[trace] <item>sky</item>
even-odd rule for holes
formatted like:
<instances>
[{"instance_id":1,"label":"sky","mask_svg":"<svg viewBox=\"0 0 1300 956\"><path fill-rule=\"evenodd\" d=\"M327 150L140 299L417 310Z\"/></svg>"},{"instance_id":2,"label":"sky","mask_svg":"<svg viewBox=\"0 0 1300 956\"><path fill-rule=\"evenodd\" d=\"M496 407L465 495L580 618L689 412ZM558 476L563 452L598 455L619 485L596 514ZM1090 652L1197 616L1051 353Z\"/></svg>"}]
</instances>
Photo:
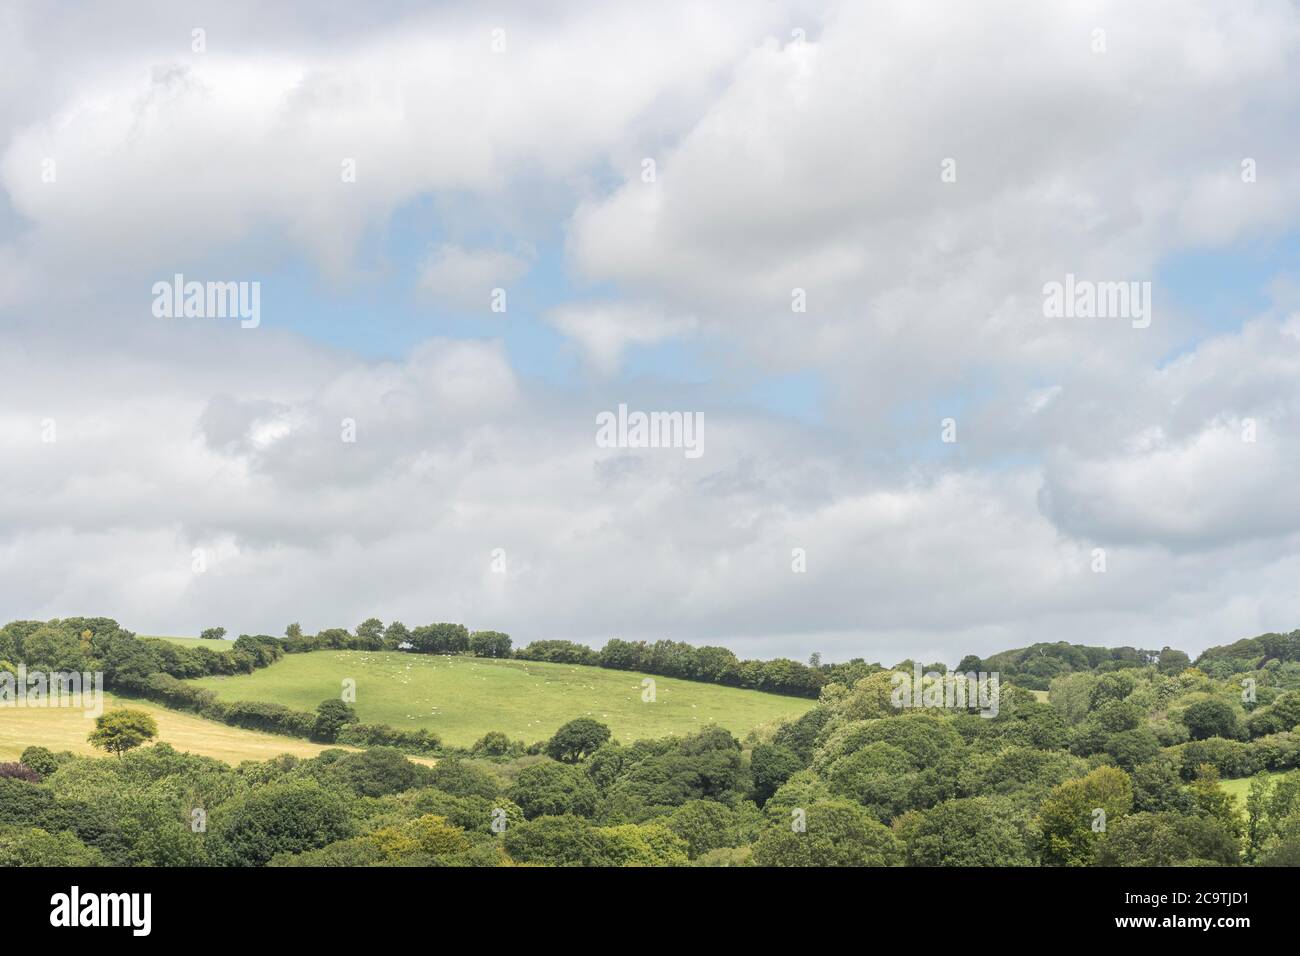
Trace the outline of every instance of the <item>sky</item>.
<instances>
[{"instance_id":1,"label":"sky","mask_svg":"<svg viewBox=\"0 0 1300 956\"><path fill-rule=\"evenodd\" d=\"M1042 641L1199 650L1300 622L1300 8L1286 0L1099 2L419 3L19 3L0 3L0 618L107 615L140 634L267 633L392 621L455 621L529 640L673 639L728 646L743 657L948 661ZM257 283L259 319L157 315L154 284L186 281ZM600 442L597 417L620 408L701 419L701 453ZM1145 314L1050 316L1045 289L1066 280L1150 289Z\"/></svg>"}]
</instances>

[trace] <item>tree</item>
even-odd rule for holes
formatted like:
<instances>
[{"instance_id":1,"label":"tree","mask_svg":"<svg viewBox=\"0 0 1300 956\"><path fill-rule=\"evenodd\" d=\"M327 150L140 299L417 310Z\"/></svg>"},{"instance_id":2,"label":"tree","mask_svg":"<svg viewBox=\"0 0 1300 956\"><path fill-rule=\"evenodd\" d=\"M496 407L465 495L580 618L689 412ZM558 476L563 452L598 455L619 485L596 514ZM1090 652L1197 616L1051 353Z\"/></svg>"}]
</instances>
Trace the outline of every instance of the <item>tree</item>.
<instances>
[{"instance_id":1,"label":"tree","mask_svg":"<svg viewBox=\"0 0 1300 956\"><path fill-rule=\"evenodd\" d=\"M1032 865L1033 861L1020 832L1007 818L1006 811L988 798L977 797L946 801L923 813L922 818L908 829L906 844L908 866L982 866L991 867Z\"/></svg>"},{"instance_id":2,"label":"tree","mask_svg":"<svg viewBox=\"0 0 1300 956\"><path fill-rule=\"evenodd\" d=\"M1081 778L1070 780L1054 788L1041 805L1039 813L1039 826L1041 833L1040 854L1044 864L1087 865L1092 862L1100 834L1130 812L1133 801L1132 785L1128 774L1118 768L1102 766Z\"/></svg>"},{"instance_id":3,"label":"tree","mask_svg":"<svg viewBox=\"0 0 1300 956\"><path fill-rule=\"evenodd\" d=\"M1247 727L1252 738L1291 730L1300 724L1300 691L1289 691L1278 696L1269 706L1258 708L1247 719Z\"/></svg>"},{"instance_id":4,"label":"tree","mask_svg":"<svg viewBox=\"0 0 1300 956\"><path fill-rule=\"evenodd\" d=\"M1193 813L1212 820L1225 832L1230 834L1236 839L1242 835L1243 826L1241 818L1237 812L1234 798L1220 787L1218 770L1212 765L1203 763L1196 768L1196 776L1187 789L1191 798Z\"/></svg>"},{"instance_id":5,"label":"tree","mask_svg":"<svg viewBox=\"0 0 1300 956\"><path fill-rule=\"evenodd\" d=\"M472 745L471 752L475 754L481 754L491 757L499 757L507 755L510 751L512 745L510 739L505 733L498 731L490 731Z\"/></svg>"},{"instance_id":6,"label":"tree","mask_svg":"<svg viewBox=\"0 0 1300 956\"><path fill-rule=\"evenodd\" d=\"M231 809L216 834L218 857L233 866L260 866L279 853L296 853L321 847L353 835L353 825L346 800L340 793L324 789L314 780L291 780L254 789Z\"/></svg>"},{"instance_id":7,"label":"tree","mask_svg":"<svg viewBox=\"0 0 1300 956\"><path fill-rule=\"evenodd\" d=\"M520 807L527 819L550 815L570 815L588 817L594 813L597 805L597 793L594 786L583 772L576 767L554 762L526 766L518 775L514 785L508 792L509 798Z\"/></svg>"},{"instance_id":8,"label":"tree","mask_svg":"<svg viewBox=\"0 0 1300 956\"><path fill-rule=\"evenodd\" d=\"M398 860L418 854L434 857L450 856L465 852L471 845L461 829L448 824L445 818L435 815L424 815L416 819L399 825L382 828L369 835L368 839L378 844L386 860Z\"/></svg>"},{"instance_id":9,"label":"tree","mask_svg":"<svg viewBox=\"0 0 1300 956\"><path fill-rule=\"evenodd\" d=\"M383 624L378 618L370 617L356 627L355 634L359 648L369 650L376 650L382 648L384 629Z\"/></svg>"},{"instance_id":10,"label":"tree","mask_svg":"<svg viewBox=\"0 0 1300 956\"><path fill-rule=\"evenodd\" d=\"M810 866L891 866L901 864L903 855L899 842L890 830L873 818L861 807L847 801L827 801L807 807L802 829L794 825L796 818L790 817L766 830L754 846L754 861L761 866L803 867Z\"/></svg>"},{"instance_id":11,"label":"tree","mask_svg":"<svg viewBox=\"0 0 1300 956\"><path fill-rule=\"evenodd\" d=\"M385 647L389 649L396 649L402 644L407 642L410 638L410 631L401 621L392 621L384 631L383 642Z\"/></svg>"},{"instance_id":12,"label":"tree","mask_svg":"<svg viewBox=\"0 0 1300 956\"><path fill-rule=\"evenodd\" d=\"M420 782L424 768L408 759L398 750L388 747L371 747L356 753L349 753L332 764L331 768L336 777L360 797L377 797L399 793L415 786Z\"/></svg>"},{"instance_id":13,"label":"tree","mask_svg":"<svg viewBox=\"0 0 1300 956\"><path fill-rule=\"evenodd\" d=\"M547 744L546 752L552 759L567 763L575 763L587 757L611 737L611 731L607 726L591 718L581 717L570 721L560 727Z\"/></svg>"},{"instance_id":14,"label":"tree","mask_svg":"<svg viewBox=\"0 0 1300 956\"><path fill-rule=\"evenodd\" d=\"M764 819L755 813L744 824L742 824L740 812L714 800L694 800L683 804L662 820L667 827L687 844L689 858L694 859L711 850L739 845L748 842L747 835L740 832L742 826L748 823L748 828L761 827Z\"/></svg>"},{"instance_id":15,"label":"tree","mask_svg":"<svg viewBox=\"0 0 1300 956\"><path fill-rule=\"evenodd\" d=\"M23 829L11 828L0 828L0 867L97 867L105 864L100 850L85 846L72 832L65 831L54 834L38 828Z\"/></svg>"},{"instance_id":16,"label":"tree","mask_svg":"<svg viewBox=\"0 0 1300 956\"><path fill-rule=\"evenodd\" d=\"M855 800L884 823L908 808L919 783L919 774L910 755L897 746L877 741L837 759L826 769L824 776L834 794Z\"/></svg>"},{"instance_id":17,"label":"tree","mask_svg":"<svg viewBox=\"0 0 1300 956\"><path fill-rule=\"evenodd\" d=\"M455 654L469 650L469 633L463 625L450 623L436 623L415 628L411 633L409 639L412 649L418 653L441 654Z\"/></svg>"},{"instance_id":18,"label":"tree","mask_svg":"<svg viewBox=\"0 0 1300 956\"><path fill-rule=\"evenodd\" d=\"M1165 646L1161 651L1159 657L1158 669L1160 673L1168 675L1176 675L1191 666L1191 659L1185 652Z\"/></svg>"},{"instance_id":19,"label":"tree","mask_svg":"<svg viewBox=\"0 0 1300 956\"><path fill-rule=\"evenodd\" d=\"M1106 701L1120 701L1125 699L1133 693L1137 685L1137 680L1132 674L1122 671L1103 673L1092 686L1089 699L1089 710L1095 710Z\"/></svg>"},{"instance_id":20,"label":"tree","mask_svg":"<svg viewBox=\"0 0 1300 956\"><path fill-rule=\"evenodd\" d=\"M1238 861L1238 841L1211 819L1168 812L1154 813L1141 812L1126 816L1110 827L1098 844L1096 863L1103 866L1140 866L1145 867L1185 865L1192 863L1223 865L1235 865Z\"/></svg>"},{"instance_id":21,"label":"tree","mask_svg":"<svg viewBox=\"0 0 1300 956\"><path fill-rule=\"evenodd\" d=\"M316 718L312 731L312 739L321 742L333 743L337 738L339 732L345 724L355 723L359 720L354 708L340 699L332 698L321 702L316 711Z\"/></svg>"},{"instance_id":22,"label":"tree","mask_svg":"<svg viewBox=\"0 0 1300 956\"><path fill-rule=\"evenodd\" d=\"M439 761L430 774L431 785L444 792L463 798L473 797L494 798L498 795L499 787L496 778L476 762L465 761L454 757Z\"/></svg>"},{"instance_id":23,"label":"tree","mask_svg":"<svg viewBox=\"0 0 1300 956\"><path fill-rule=\"evenodd\" d=\"M570 815L541 816L515 826L507 826L503 841L506 852L516 861L558 866L588 866L609 865L604 853L604 842L586 820Z\"/></svg>"},{"instance_id":24,"label":"tree","mask_svg":"<svg viewBox=\"0 0 1300 956\"><path fill-rule=\"evenodd\" d=\"M1211 699L1197 702L1191 705L1183 712L1182 719L1193 740L1202 740L1212 737L1232 739L1240 736L1237 714L1233 706L1221 700Z\"/></svg>"},{"instance_id":25,"label":"tree","mask_svg":"<svg viewBox=\"0 0 1300 956\"><path fill-rule=\"evenodd\" d=\"M512 642L510 636L504 633L495 631L476 631L469 636L469 649L474 656L488 658L509 658Z\"/></svg>"},{"instance_id":26,"label":"tree","mask_svg":"<svg viewBox=\"0 0 1300 956\"><path fill-rule=\"evenodd\" d=\"M797 755L789 748L776 744L761 744L754 747L751 756L751 772L754 800L760 807L795 773L802 769L802 763Z\"/></svg>"},{"instance_id":27,"label":"tree","mask_svg":"<svg viewBox=\"0 0 1300 956\"><path fill-rule=\"evenodd\" d=\"M631 824L600 828L594 831L603 844L603 851L610 865L625 866L673 866L686 865L689 859L687 843L661 823Z\"/></svg>"},{"instance_id":28,"label":"tree","mask_svg":"<svg viewBox=\"0 0 1300 956\"><path fill-rule=\"evenodd\" d=\"M809 762L820 730L831 716L830 707L818 706L806 712L793 722L783 724L777 731L773 739L774 744L785 747L796 754L804 766Z\"/></svg>"},{"instance_id":29,"label":"tree","mask_svg":"<svg viewBox=\"0 0 1300 956\"><path fill-rule=\"evenodd\" d=\"M87 670L88 657L87 652L89 645L81 637L64 627L51 625L42 625L24 637L17 646L18 656L30 670L39 670L47 672Z\"/></svg>"},{"instance_id":30,"label":"tree","mask_svg":"<svg viewBox=\"0 0 1300 956\"><path fill-rule=\"evenodd\" d=\"M1183 788L1180 777L1172 759L1166 755L1162 754L1153 760L1137 765L1130 771L1134 794L1134 810L1146 812L1162 812L1166 811L1187 812L1191 805L1190 798Z\"/></svg>"},{"instance_id":31,"label":"tree","mask_svg":"<svg viewBox=\"0 0 1300 956\"><path fill-rule=\"evenodd\" d=\"M1110 755L1117 765L1130 772L1138 765L1156 759L1161 753L1159 740L1154 732L1143 726L1136 729L1119 732L1110 737L1105 746L1106 753Z\"/></svg>"},{"instance_id":32,"label":"tree","mask_svg":"<svg viewBox=\"0 0 1300 956\"><path fill-rule=\"evenodd\" d=\"M156 722L152 715L144 711L129 709L118 709L102 715L96 718L96 728L88 737L89 742L94 746L119 756L157 736L158 730Z\"/></svg>"},{"instance_id":33,"label":"tree","mask_svg":"<svg viewBox=\"0 0 1300 956\"><path fill-rule=\"evenodd\" d=\"M299 640L303 638L303 631L301 626L297 621L288 625L285 630L285 638L291 640Z\"/></svg>"},{"instance_id":34,"label":"tree","mask_svg":"<svg viewBox=\"0 0 1300 956\"><path fill-rule=\"evenodd\" d=\"M212 627L203 630L200 635L201 639L210 640L219 640L223 639L226 633L226 629L222 627Z\"/></svg>"}]
</instances>

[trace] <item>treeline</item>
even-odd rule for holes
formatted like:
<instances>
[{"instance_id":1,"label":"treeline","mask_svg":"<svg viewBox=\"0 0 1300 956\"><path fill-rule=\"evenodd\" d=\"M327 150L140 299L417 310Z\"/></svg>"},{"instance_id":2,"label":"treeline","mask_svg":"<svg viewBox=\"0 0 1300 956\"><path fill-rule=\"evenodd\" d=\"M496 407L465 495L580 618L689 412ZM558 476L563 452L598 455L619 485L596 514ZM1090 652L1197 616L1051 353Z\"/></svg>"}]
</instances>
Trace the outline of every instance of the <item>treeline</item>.
<instances>
[{"instance_id":1,"label":"treeline","mask_svg":"<svg viewBox=\"0 0 1300 956\"><path fill-rule=\"evenodd\" d=\"M274 638L244 635L220 652L203 646L187 647L158 639L145 639L121 628L115 620L102 617L70 617L45 621L13 621L0 628L0 670L13 670L18 663L24 663L28 669L49 672L102 671L109 686L123 679L142 679L154 673L165 672L179 678L248 673L277 659L284 650Z\"/></svg>"},{"instance_id":2,"label":"treeline","mask_svg":"<svg viewBox=\"0 0 1300 956\"><path fill-rule=\"evenodd\" d=\"M803 663L785 658L769 660L743 660L727 648L714 646L697 647L683 642L664 640L652 642L610 639L599 652L585 645L565 640L536 641L515 652L516 659L582 665L645 673L794 696L816 698L824 686L833 683L851 685L860 678L883 669L879 664L869 663L859 658L840 664Z\"/></svg>"},{"instance_id":3,"label":"treeline","mask_svg":"<svg viewBox=\"0 0 1300 956\"><path fill-rule=\"evenodd\" d=\"M325 629L313 635L305 634L298 623L288 625L283 643L285 650L291 654L323 650L400 650L429 654L466 654L487 658L505 658L511 656L512 640L508 634L490 630L470 632L464 625L453 623L433 623L409 629L399 620L385 626L378 618L369 618L350 632L343 628Z\"/></svg>"},{"instance_id":4,"label":"treeline","mask_svg":"<svg viewBox=\"0 0 1300 956\"><path fill-rule=\"evenodd\" d=\"M1300 629L1287 634L1269 633L1252 638L1240 640L1228 645L1212 647L1203 652L1196 661L1196 666L1212 676L1222 678L1246 672L1264 670L1284 675L1293 681L1300 682Z\"/></svg>"},{"instance_id":5,"label":"treeline","mask_svg":"<svg viewBox=\"0 0 1300 956\"><path fill-rule=\"evenodd\" d=\"M1082 672L1099 673L1156 666L1163 673L1176 675L1192 663L1185 652L1167 646L1159 651L1122 646L1113 648L1056 642L1039 643L1023 648L1009 649L984 658L969 654L957 665L958 672L979 671L999 674L1001 679L1029 689L1047 690L1052 679L1066 674Z\"/></svg>"}]
</instances>

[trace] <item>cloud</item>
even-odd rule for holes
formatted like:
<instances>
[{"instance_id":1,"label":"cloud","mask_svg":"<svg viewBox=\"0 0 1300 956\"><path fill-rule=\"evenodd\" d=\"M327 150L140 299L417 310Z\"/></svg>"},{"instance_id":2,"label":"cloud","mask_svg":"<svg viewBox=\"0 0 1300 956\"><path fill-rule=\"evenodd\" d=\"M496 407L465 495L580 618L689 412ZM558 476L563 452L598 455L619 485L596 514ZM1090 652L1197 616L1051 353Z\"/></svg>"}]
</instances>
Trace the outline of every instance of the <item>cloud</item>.
<instances>
[{"instance_id":1,"label":"cloud","mask_svg":"<svg viewBox=\"0 0 1300 956\"><path fill-rule=\"evenodd\" d=\"M520 256L497 250L469 250L450 244L443 244L431 252L421 270L419 280L421 290L437 301L463 309L486 309L490 304L494 288L502 288L526 274L529 268L528 260Z\"/></svg>"},{"instance_id":2,"label":"cloud","mask_svg":"<svg viewBox=\"0 0 1300 956\"><path fill-rule=\"evenodd\" d=\"M1041 286L1070 272L1096 280L1153 279L1162 260L1183 250L1273 235L1294 221L1300 201L1300 175L1288 159L1300 146L1295 130L1261 126L1258 112L1292 116L1300 106L1289 63L1300 49L1300 25L1290 4L1260 2L1207 18L1195 4L1164 2L1144 5L1068 4L1027 10L1020 4L945 5L941 17L925 6L834 4L807 38L758 43L736 66L715 102L658 159L654 183L629 173L615 189L581 203L570 222L567 251L580 274L704 317L718 339L772 368L824 370L843 386L846 409L912 399L959 381L973 368L990 368L1015 388L1121 351L1146 364L1167 352L1185 324L1158 281L1155 326L1142 336L1043 318ZM1254 157L1270 176L1243 183L1241 158ZM1092 32L1103 25L1108 39L1106 53L1092 51ZM806 294L806 313L790 309L795 289ZM956 181L941 178L951 160Z\"/></svg>"},{"instance_id":3,"label":"cloud","mask_svg":"<svg viewBox=\"0 0 1300 956\"><path fill-rule=\"evenodd\" d=\"M1198 3L986 5L749 4L486 13L468 3L396 18L349 3L304 25L238 2L210 10L207 53L189 51L192 12L166 5L135 14L88 4L71 34L31 6L1 14L0 188L0 601L17 617L109 612L142 632L178 633L220 623L235 633L352 625L367 617L462 621L532 639L675 638L728 645L746 655L948 659L1044 640L1197 648L1296 623L1300 510L1290 477L1300 449L1300 331L1283 282L1273 302L1208 334L1160 275L1172 255L1279 247L1300 201L1295 115L1300 25L1290 4L1261 0L1224 9ZM340 346L327 318L304 318L303 333L148 318L146 290L158 275L284 279L276 290L362 278L385 289L417 287L438 307L480 308L491 288L521 281L535 262L553 293L536 325L503 322L490 339L434 338L378 359ZM1069 272L1090 280L1154 280L1153 326L1044 318L1041 287ZM596 446L594 417L619 405L703 413L706 455ZM813 424L762 411L773 377L812 379L826 398ZM629 353L666 344L692 371L689 387L628 361ZM530 350L561 336L597 375L561 375ZM957 419L957 443L940 441L940 420ZM1259 180L1242 182L1242 158L1258 160ZM1091 571L1095 547L1107 549L1107 573ZM807 552L807 572L791 569L793 548ZM1100 24L1108 51L1090 50Z\"/></svg>"},{"instance_id":4,"label":"cloud","mask_svg":"<svg viewBox=\"0 0 1300 956\"><path fill-rule=\"evenodd\" d=\"M632 345L653 345L690 333L697 324L691 316L671 316L655 305L618 302L585 302L565 305L552 310L546 317L550 324L577 343L587 361L599 372L608 376L617 371L625 350Z\"/></svg>"},{"instance_id":5,"label":"cloud","mask_svg":"<svg viewBox=\"0 0 1300 956\"><path fill-rule=\"evenodd\" d=\"M110 278L126 270L164 270L239 243L303 252L330 275L354 275L359 243L403 204L437 191L479 197L478 214L507 219L522 207L509 192L516 178L534 176L553 182L582 173L655 126L658 104L697 100L707 89L713 73L740 54L770 16L741 3L706 9L684 3L653 17L612 7L596 14L576 5L541 18L523 12L489 17L455 8L363 29L354 39L313 38L299 26L265 33L260 11L238 7L225 29L209 25L205 52L191 49L192 15L166 33L150 22L110 60L98 49L88 51L89 70L76 66L79 41L58 50L60 103L44 116L26 116L6 137L0 180L24 226L9 249L30 277L27 297L54 266ZM25 23L24 38L42 36L50 24ZM43 179L46 159L55 161L56 181ZM505 30L505 50L494 49L494 30ZM671 45L671 59L656 52Z\"/></svg>"}]
</instances>

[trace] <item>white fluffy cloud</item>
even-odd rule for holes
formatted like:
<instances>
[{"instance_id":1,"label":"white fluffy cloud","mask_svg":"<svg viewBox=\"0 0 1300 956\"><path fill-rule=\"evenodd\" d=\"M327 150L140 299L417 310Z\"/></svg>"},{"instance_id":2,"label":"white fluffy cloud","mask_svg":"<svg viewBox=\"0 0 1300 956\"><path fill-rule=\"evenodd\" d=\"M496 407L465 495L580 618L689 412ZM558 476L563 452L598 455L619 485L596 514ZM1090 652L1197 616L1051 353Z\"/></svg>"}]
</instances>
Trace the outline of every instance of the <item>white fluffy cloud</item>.
<instances>
[{"instance_id":1,"label":"white fluffy cloud","mask_svg":"<svg viewBox=\"0 0 1300 956\"><path fill-rule=\"evenodd\" d=\"M655 8L561 6L555 16L488 16L468 4L396 22L344 3L337 25L293 29L240 4L193 13L162 6L141 24L89 6L85 26L113 44L66 37L33 7L0 13L0 70L7 79L49 74L31 96L0 95L0 598L10 618L104 612L144 632L178 633L220 623L234 632L351 625L372 614L413 624L441 618L512 631L517 640L674 637L727 644L747 655L949 659L1044 639L1197 648L1298 622L1300 327L1278 285L1276 308L1207 336L1158 279L1160 264L1182 251L1275 241L1294 220L1300 195L1294 116L1300 20L1289 3L804 5ZM509 322L494 341L430 338L393 361L364 358L318 337L206 324L148 323L126 303L145 277L195 262L258 275L300 255L331 279L390 270L384 239L398 209L427 201L441 227L405 281L439 305L472 307L540 262L562 259L575 294L539 316L599 374L556 383L516 368ZM1062 275L1156 282L1153 326L1043 318L1041 285ZM706 454L596 447L595 415L618 405L703 412ZM824 399L817 425L796 423L751 400L751 382L790 372L815 379ZM671 341L698 360L685 385L624 372L629 352ZM189 52L190 27L207 25L207 53ZM957 419L957 444L941 443L939 421ZM1241 159L1257 160L1258 182L1241 181ZM1106 549L1107 573L1091 571L1093 549ZM791 311L792 289L805 290L807 312Z\"/></svg>"}]
</instances>

